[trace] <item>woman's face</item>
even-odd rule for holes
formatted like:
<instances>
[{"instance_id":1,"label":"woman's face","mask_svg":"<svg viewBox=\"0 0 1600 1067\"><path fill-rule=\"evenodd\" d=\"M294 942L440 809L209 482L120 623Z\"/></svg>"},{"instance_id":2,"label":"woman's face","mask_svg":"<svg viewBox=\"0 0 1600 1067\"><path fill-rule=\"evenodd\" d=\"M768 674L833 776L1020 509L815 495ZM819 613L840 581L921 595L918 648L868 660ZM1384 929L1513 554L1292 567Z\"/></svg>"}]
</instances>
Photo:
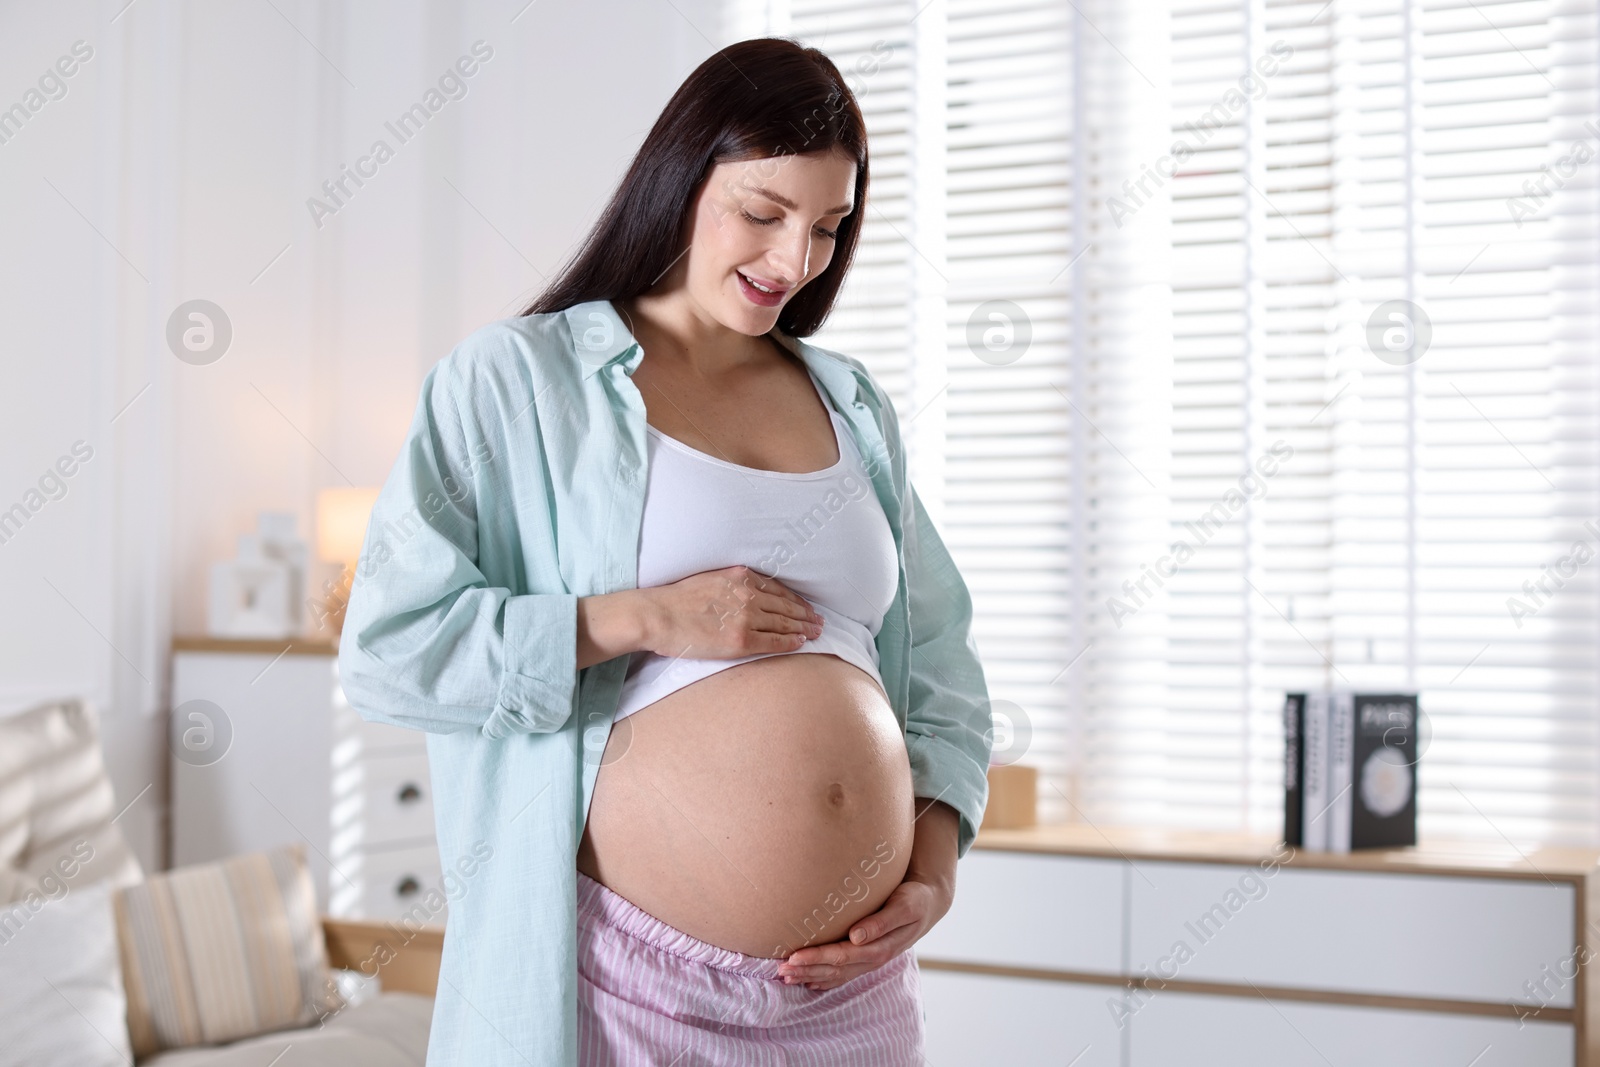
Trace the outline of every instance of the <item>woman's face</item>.
<instances>
[{"instance_id":1,"label":"woman's face","mask_svg":"<svg viewBox=\"0 0 1600 1067\"><path fill-rule=\"evenodd\" d=\"M825 270L833 258L837 229L854 208L855 161L831 151L718 164L701 187L694 204L694 227L688 252L683 257L687 294L705 315L734 330L752 336L766 334L776 323L781 309L801 287Z\"/></svg>"}]
</instances>

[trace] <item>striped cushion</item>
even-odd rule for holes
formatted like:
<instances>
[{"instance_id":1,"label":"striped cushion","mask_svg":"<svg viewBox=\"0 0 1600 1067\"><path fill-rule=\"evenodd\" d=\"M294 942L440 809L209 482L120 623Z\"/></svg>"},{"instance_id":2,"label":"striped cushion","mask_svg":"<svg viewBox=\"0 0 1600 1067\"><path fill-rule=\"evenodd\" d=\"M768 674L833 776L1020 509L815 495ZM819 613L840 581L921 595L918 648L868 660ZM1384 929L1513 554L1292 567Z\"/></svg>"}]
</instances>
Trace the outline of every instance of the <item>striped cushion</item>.
<instances>
[{"instance_id":1,"label":"striped cushion","mask_svg":"<svg viewBox=\"0 0 1600 1067\"><path fill-rule=\"evenodd\" d=\"M312 1023L345 1005L332 980L303 844L168 871L117 893L115 905L131 1042L138 1058L163 1049L228 1042L254 1034Z\"/></svg>"},{"instance_id":2,"label":"striped cushion","mask_svg":"<svg viewBox=\"0 0 1600 1067\"><path fill-rule=\"evenodd\" d=\"M114 819L120 809L139 799L131 796L118 801L105 768L99 736L99 716L92 704L78 697L49 702L0 719L0 904L23 900L54 899L64 888L108 881L119 887L139 882L143 873Z\"/></svg>"}]
</instances>

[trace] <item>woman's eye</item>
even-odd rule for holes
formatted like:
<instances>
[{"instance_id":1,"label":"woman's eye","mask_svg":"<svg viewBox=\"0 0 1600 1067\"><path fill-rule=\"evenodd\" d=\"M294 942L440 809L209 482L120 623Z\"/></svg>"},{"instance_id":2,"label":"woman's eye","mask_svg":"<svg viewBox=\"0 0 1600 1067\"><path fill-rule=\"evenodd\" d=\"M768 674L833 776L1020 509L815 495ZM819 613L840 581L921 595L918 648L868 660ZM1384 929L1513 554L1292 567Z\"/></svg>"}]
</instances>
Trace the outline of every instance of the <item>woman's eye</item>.
<instances>
[{"instance_id":1,"label":"woman's eye","mask_svg":"<svg viewBox=\"0 0 1600 1067\"><path fill-rule=\"evenodd\" d=\"M741 215L747 220L754 224L766 226L780 221L776 218L759 218L741 208ZM829 239L837 239L838 231L829 231L819 227L817 231L820 236Z\"/></svg>"}]
</instances>

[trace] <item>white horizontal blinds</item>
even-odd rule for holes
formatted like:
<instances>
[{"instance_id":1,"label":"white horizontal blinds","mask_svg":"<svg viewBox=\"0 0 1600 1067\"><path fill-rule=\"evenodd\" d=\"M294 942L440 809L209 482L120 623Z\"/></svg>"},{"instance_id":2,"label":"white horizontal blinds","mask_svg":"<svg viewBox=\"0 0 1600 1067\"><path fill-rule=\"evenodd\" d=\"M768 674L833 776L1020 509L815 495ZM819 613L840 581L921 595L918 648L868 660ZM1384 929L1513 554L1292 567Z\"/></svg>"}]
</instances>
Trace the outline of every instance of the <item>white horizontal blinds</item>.
<instances>
[{"instance_id":1,"label":"white horizontal blinds","mask_svg":"<svg viewBox=\"0 0 1600 1067\"><path fill-rule=\"evenodd\" d=\"M915 245L912 231L910 126L916 8L907 0L791 0L783 6L762 4L771 25L750 32L789 36L828 55L854 91L867 124L870 158L870 182L854 264L832 315L811 341L861 359L892 398L904 420L912 410L913 301ZM735 4L748 18L750 5Z\"/></svg>"},{"instance_id":2,"label":"white horizontal blinds","mask_svg":"<svg viewBox=\"0 0 1600 1067\"><path fill-rule=\"evenodd\" d=\"M1158 739L1167 776L1153 788L1168 804L1162 822L1267 832L1281 825L1282 691L1322 683L1326 669L1329 523L1328 321L1342 290L1332 246L1338 94L1334 80L1336 39L1325 4L1175 0L1173 7L1172 143L1181 160L1171 183L1174 311L1173 441L1170 678L1168 727Z\"/></svg>"},{"instance_id":3,"label":"white horizontal blinds","mask_svg":"<svg viewBox=\"0 0 1600 1067\"><path fill-rule=\"evenodd\" d=\"M997 3L992 0L951 0L946 9L946 259L948 320L938 323L948 365L942 532L973 594L975 633L999 716L996 745L1006 763L1025 745L1024 761L1046 772L1039 800L1048 814L1073 793L1072 764L1081 747L1072 741L1069 690L1064 674L1076 629L1072 563L1076 539L1071 438L1073 279L1068 267L1083 235L1074 230L1073 118L1076 96L1071 59L1077 25L1070 6L1049 0Z\"/></svg>"},{"instance_id":4,"label":"white horizontal blinds","mask_svg":"<svg viewBox=\"0 0 1600 1067\"><path fill-rule=\"evenodd\" d=\"M913 474L973 592L976 630L1002 720L997 745L1027 746L1026 759L1047 771L1041 798L1047 818L1084 817L1125 791L1147 748L1128 723L1159 729L1165 654L1161 609L1152 603L1125 632L1111 625L1102 608L1109 587L1158 557L1165 537L1169 354L1164 208L1154 208L1124 228L1090 216L1104 208L1099 188L1133 174L1165 144L1165 21L1159 4L933 1L910 11L898 5L856 6L850 23L831 5L794 3L787 19L763 22L827 51L843 69L866 43L841 36L841 26L860 26L888 41L912 39L912 73L893 83L920 85L914 107L890 92L861 94L874 141L874 189L867 233L880 211L891 235L853 271L842 310L817 339L863 357L892 390L913 444ZM889 179L910 177L910 189L883 185L886 155L901 162ZM1015 309L986 307L990 300L1010 300ZM903 384L893 376L908 356Z\"/></svg>"},{"instance_id":5,"label":"white horizontal blinds","mask_svg":"<svg viewBox=\"0 0 1600 1067\"><path fill-rule=\"evenodd\" d=\"M1155 729L1164 708L1165 632L1161 605L1152 602L1134 625L1116 628L1102 609L1109 587L1159 555L1166 534L1170 345L1165 208L1158 206L1122 226L1109 226L1100 190L1137 171L1165 142L1166 29L1160 8L1149 4L954 1L947 6L945 171L948 350L942 527L974 597L975 631L995 703L996 749L1005 763L1019 759L1042 769L1041 816L1051 821L1130 817L1147 751L1139 729Z\"/></svg>"},{"instance_id":6,"label":"white horizontal blinds","mask_svg":"<svg viewBox=\"0 0 1600 1067\"><path fill-rule=\"evenodd\" d=\"M945 325L949 279L947 257L947 46L949 38L946 0L921 0L913 15L912 95L909 126L910 181L908 223L902 235L914 247L911 261L911 381L907 395L909 415L902 418L910 478L933 521L944 530L947 441L948 374Z\"/></svg>"},{"instance_id":7,"label":"white horizontal blinds","mask_svg":"<svg viewBox=\"0 0 1600 1067\"><path fill-rule=\"evenodd\" d=\"M1075 150L1083 192L1074 203L1086 253L1069 273L1074 300L1070 424L1073 440L1075 596L1083 616L1079 642L1069 647L1063 659L1082 656L1065 676L1079 735L1073 762L1077 798L1067 816L1099 824L1159 821L1169 814L1170 749L1164 743L1174 725L1169 695L1170 598L1164 582L1150 579L1168 550L1172 456L1173 307L1171 284L1171 192L1167 181L1148 179L1170 148L1171 32L1167 3L1100 3L1075 6ZM1144 182L1138 205L1127 201L1127 184Z\"/></svg>"},{"instance_id":8,"label":"white horizontal blinds","mask_svg":"<svg viewBox=\"0 0 1600 1067\"><path fill-rule=\"evenodd\" d=\"M1218 88L1217 57L1284 41L1293 48L1254 110L1246 106L1173 181L1175 259L1174 541L1194 512L1212 507L1243 459L1282 439L1295 452L1172 582L1171 727L1160 737L1174 809L1162 821L1269 829L1278 823L1278 692L1328 682L1369 689L1420 688L1435 733L1421 772L1423 834L1525 841L1593 841L1596 831L1595 582L1582 568L1518 630L1505 601L1585 537L1578 521L1595 514L1595 189L1593 175L1567 176L1533 220L1515 225L1510 200L1544 166L1568 156L1595 104L1594 6L1562 12L1552 5L1403 6L1339 1L1332 4L1174 4L1174 130ZM1433 322L1432 346L1415 364L1394 367L1376 357L1366 326L1373 309L1394 298L1415 301Z\"/></svg>"},{"instance_id":9,"label":"white horizontal blinds","mask_svg":"<svg viewBox=\"0 0 1600 1067\"><path fill-rule=\"evenodd\" d=\"M1600 558L1600 424L1600 2L1560 5L1552 12L1550 56L1557 104L1550 126L1554 177L1562 186L1552 199L1549 225L1561 246L1551 270L1552 394L1558 400L1555 434L1562 451L1580 456L1563 464L1574 481L1568 504L1583 521L1574 535L1596 550L1584 582L1571 585L1573 623L1550 631L1560 640L1559 655L1578 691L1564 695L1564 719L1575 724L1560 772L1561 795L1552 838L1592 844L1600 840L1600 584L1592 567ZM1587 493L1576 483L1587 482Z\"/></svg>"},{"instance_id":10,"label":"white horizontal blinds","mask_svg":"<svg viewBox=\"0 0 1600 1067\"><path fill-rule=\"evenodd\" d=\"M1399 297L1415 301L1431 323L1431 345L1415 363L1394 368L1373 357L1363 361L1335 496L1334 653L1340 679L1365 688L1418 687L1434 732L1419 775L1421 833L1439 836L1592 843L1597 835L1596 564L1558 564L1576 542L1600 543L1582 524L1596 514L1595 341L1595 176L1588 168L1551 176L1576 141L1600 142L1580 127L1595 112L1595 15L1592 3L1408 4L1393 2L1357 4L1365 47L1361 67L1361 223L1346 268L1360 276L1364 310Z\"/></svg>"},{"instance_id":11,"label":"white horizontal blinds","mask_svg":"<svg viewBox=\"0 0 1600 1067\"><path fill-rule=\"evenodd\" d=\"M1262 104L1241 91L1240 79L1250 68L1249 42L1262 14L1249 4L1178 0L1172 5L1172 143L1189 151L1171 178L1174 332L1172 527L1173 556L1164 569L1177 571L1168 579L1170 702L1163 729L1149 738L1159 754L1160 779L1146 786L1160 803L1156 821L1206 825L1235 825L1247 798L1251 653L1256 617L1245 579L1260 562L1260 539L1248 536L1260 516L1255 502L1232 497L1260 417L1259 370L1265 360L1262 287L1266 241L1262 200L1250 186L1264 190L1264 118Z\"/></svg>"},{"instance_id":12,"label":"white horizontal blinds","mask_svg":"<svg viewBox=\"0 0 1600 1067\"><path fill-rule=\"evenodd\" d=\"M1259 141L1250 199L1261 240L1252 283L1259 305L1249 370L1250 430L1233 484L1245 490L1248 540L1243 546L1240 596L1251 634L1240 692L1240 780L1245 792L1235 824L1256 832L1279 831L1283 824L1283 693L1326 684L1329 671L1331 517L1329 505L1343 363L1335 324L1339 309L1356 301L1353 280L1338 266L1337 236L1353 193L1351 162L1341 156L1355 128L1351 94L1340 79L1359 44L1355 25L1323 0L1266 3L1252 8L1254 28L1244 53L1264 95L1252 109Z\"/></svg>"},{"instance_id":13,"label":"white horizontal blinds","mask_svg":"<svg viewBox=\"0 0 1600 1067\"><path fill-rule=\"evenodd\" d=\"M938 0L930 26L906 28L903 6L794 6L832 55L853 30L921 44L924 61L942 66L943 100L911 106L916 48L899 47L863 103L896 190L874 183L875 205L905 231L881 230L829 335L892 383L902 415L939 428L939 484L923 484L975 596L978 634L996 700L1017 704L1035 732L1026 760L1044 770L1043 818L1274 830L1281 820L1281 692L1326 684L1419 690L1432 734L1422 760L1420 819L1424 836L1591 843L1600 837L1600 530L1600 411L1600 127L1596 0L1514 2L1168 0L1151 6ZM967 320L990 299L1017 303L1033 335L1021 358L983 360L967 341ZM1388 322L1390 343L1426 320L1429 347L1410 364L1370 325L1375 308L1402 299L1421 309ZM944 367L929 367L928 320L941 307L948 332ZM1191 150L1166 180L1174 144Z\"/></svg>"}]
</instances>

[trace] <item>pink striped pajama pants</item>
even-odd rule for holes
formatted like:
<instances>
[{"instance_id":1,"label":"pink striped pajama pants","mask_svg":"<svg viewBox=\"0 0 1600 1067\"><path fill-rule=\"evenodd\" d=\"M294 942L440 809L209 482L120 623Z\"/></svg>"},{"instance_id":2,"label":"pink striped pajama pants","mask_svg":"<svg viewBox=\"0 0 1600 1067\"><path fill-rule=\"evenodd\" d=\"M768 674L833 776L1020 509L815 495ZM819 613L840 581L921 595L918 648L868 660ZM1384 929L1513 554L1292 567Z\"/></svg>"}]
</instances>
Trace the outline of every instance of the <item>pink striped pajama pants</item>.
<instances>
[{"instance_id":1,"label":"pink striped pajama pants","mask_svg":"<svg viewBox=\"0 0 1600 1067\"><path fill-rule=\"evenodd\" d=\"M924 1019L917 966L909 949L877 969L827 991L785 984L777 972L782 959L749 956L703 942L663 922L579 870L577 874L578 1014L579 1067L922 1067Z\"/></svg>"}]
</instances>

